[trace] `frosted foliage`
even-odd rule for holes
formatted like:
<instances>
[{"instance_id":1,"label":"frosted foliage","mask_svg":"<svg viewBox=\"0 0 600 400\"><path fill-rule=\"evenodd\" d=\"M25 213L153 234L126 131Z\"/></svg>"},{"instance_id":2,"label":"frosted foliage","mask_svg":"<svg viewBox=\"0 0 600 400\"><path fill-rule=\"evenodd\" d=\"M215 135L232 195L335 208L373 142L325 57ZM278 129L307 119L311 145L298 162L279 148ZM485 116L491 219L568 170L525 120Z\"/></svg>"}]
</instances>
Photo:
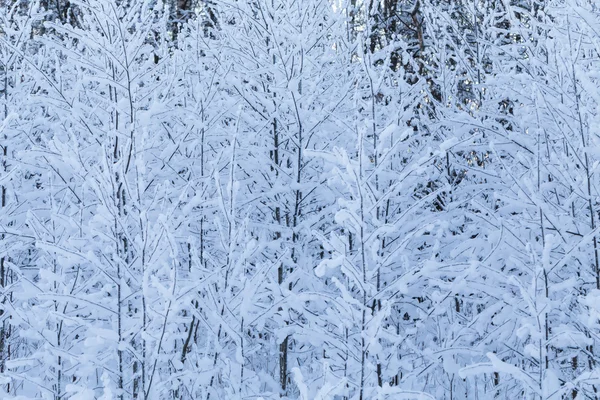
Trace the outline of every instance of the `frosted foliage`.
<instances>
[{"instance_id":1,"label":"frosted foliage","mask_svg":"<svg viewBox=\"0 0 600 400\"><path fill-rule=\"evenodd\" d=\"M295 399L346 400L394 399L479 400L492 399L571 400L600 399L600 242L600 135L600 9L593 1L289 0L0 0L0 399L97 400Z\"/></svg>"}]
</instances>

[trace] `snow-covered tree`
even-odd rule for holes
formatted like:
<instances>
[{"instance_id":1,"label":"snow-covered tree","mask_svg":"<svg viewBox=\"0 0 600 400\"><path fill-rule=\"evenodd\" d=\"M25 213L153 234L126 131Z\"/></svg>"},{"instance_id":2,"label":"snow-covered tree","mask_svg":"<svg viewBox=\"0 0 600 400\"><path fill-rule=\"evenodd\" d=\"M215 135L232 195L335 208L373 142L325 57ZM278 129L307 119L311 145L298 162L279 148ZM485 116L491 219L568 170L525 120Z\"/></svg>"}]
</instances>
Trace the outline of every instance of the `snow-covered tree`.
<instances>
[{"instance_id":1,"label":"snow-covered tree","mask_svg":"<svg viewBox=\"0 0 600 400\"><path fill-rule=\"evenodd\" d=\"M46 1L0 0L0 397L10 399L352 399L598 399L600 387L597 361L600 276L598 240L598 69L600 10L592 0L521 1L361 0L228 0L220 1L94 0Z\"/></svg>"}]
</instances>

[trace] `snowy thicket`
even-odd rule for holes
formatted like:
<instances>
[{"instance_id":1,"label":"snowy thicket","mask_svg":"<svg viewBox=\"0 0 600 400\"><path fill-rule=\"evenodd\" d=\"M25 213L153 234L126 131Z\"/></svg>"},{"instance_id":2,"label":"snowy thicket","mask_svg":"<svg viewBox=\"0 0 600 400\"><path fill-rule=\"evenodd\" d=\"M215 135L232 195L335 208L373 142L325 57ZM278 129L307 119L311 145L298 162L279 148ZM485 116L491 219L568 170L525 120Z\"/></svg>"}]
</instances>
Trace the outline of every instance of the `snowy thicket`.
<instances>
[{"instance_id":1,"label":"snowy thicket","mask_svg":"<svg viewBox=\"0 0 600 400\"><path fill-rule=\"evenodd\" d=\"M593 0L0 0L0 398L65 400L186 399L445 399L600 399L600 21L600 6Z\"/></svg>"}]
</instances>

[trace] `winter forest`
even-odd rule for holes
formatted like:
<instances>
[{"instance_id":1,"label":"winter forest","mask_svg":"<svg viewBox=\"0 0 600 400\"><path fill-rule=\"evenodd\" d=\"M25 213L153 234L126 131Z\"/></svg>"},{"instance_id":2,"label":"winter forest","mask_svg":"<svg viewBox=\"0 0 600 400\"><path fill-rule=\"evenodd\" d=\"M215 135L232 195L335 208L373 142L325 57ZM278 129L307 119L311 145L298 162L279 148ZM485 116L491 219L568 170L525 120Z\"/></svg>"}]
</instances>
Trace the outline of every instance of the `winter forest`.
<instances>
[{"instance_id":1,"label":"winter forest","mask_svg":"<svg viewBox=\"0 0 600 400\"><path fill-rule=\"evenodd\" d=\"M230 399L369 400L600 400L600 4L595 0L0 0L0 399L95 400L226 400Z\"/></svg>"}]
</instances>

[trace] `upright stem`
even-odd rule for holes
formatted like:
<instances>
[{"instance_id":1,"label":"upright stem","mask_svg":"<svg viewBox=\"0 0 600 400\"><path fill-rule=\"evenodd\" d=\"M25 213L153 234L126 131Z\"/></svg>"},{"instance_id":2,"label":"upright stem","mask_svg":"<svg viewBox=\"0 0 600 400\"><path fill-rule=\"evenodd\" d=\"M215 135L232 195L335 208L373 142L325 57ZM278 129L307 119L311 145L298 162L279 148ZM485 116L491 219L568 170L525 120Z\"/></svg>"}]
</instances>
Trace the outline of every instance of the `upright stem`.
<instances>
[{"instance_id":1,"label":"upright stem","mask_svg":"<svg viewBox=\"0 0 600 400\"><path fill-rule=\"evenodd\" d=\"M7 332L6 319L2 318L2 325L0 328L0 374L5 373L5 359L9 359L10 355L5 353L6 341L8 339ZM4 120L8 119L8 73L6 64L3 64L4 68ZM2 256L0 259L0 287L3 291L7 283L6 280L7 276L6 265L6 257ZM8 149L7 141L8 137L4 133L4 144L0 146L2 150L2 160L1 164L3 172L6 173L8 169L7 163ZM7 204L7 190L6 186L2 185L0 187L0 210L6 208ZM3 305L7 301L6 296L2 298L1 302ZM3 316L5 310L3 306L0 312L0 316ZM10 385L7 383L6 392L10 392ZM3 233L0 237L1 242L5 239L5 236Z\"/></svg>"},{"instance_id":2,"label":"upright stem","mask_svg":"<svg viewBox=\"0 0 600 400\"><path fill-rule=\"evenodd\" d=\"M122 282L121 259L124 255L125 243L121 243L123 240L123 236L120 232L118 220L123 214L123 199L121 193L121 180L118 172L112 170L115 180L115 191L114 195L117 208L117 213L114 219L114 231L117 236L115 243L115 249L117 273L117 330L118 346L117 350L118 366L118 386L119 392L118 396L119 400L124 400L124 382L123 367L124 357L121 348L123 327L122 314ZM117 165L120 155L120 151L118 136L116 136L114 141L113 154L113 165ZM109 92L114 103L118 105L118 96L116 86L109 85ZM115 113L114 124L116 133L120 129L118 109ZM112 78L115 82L117 78L116 67L112 64Z\"/></svg>"},{"instance_id":3,"label":"upright stem","mask_svg":"<svg viewBox=\"0 0 600 400\"><path fill-rule=\"evenodd\" d=\"M363 135L359 133L359 169L358 173L357 189L359 197L360 217L360 230L359 234L360 240L360 248L362 272L362 305L361 328L361 358L359 400L364 400L364 393L366 366L366 356L367 352L364 334L366 330L366 309L368 308L367 301L367 294L366 290L367 286L367 266L366 261L365 224L364 200L362 188L363 168Z\"/></svg>"}]
</instances>

